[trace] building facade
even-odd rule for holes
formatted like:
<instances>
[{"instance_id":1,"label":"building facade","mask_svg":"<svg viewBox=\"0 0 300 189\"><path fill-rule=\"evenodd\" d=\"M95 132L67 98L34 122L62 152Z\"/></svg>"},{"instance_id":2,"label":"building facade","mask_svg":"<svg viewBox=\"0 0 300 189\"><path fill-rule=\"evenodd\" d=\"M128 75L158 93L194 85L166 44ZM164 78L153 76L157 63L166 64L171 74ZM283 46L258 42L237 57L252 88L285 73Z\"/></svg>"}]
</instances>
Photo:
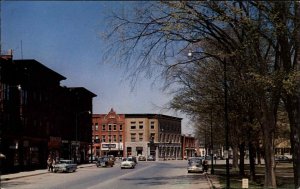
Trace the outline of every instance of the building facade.
<instances>
[{"instance_id":1,"label":"building facade","mask_svg":"<svg viewBox=\"0 0 300 189\"><path fill-rule=\"evenodd\" d=\"M129 156L137 156L142 155L146 156L152 155L157 159L177 159L182 158L181 154L181 118L158 114L118 114L113 109L107 114L93 114L93 146L92 152L93 156L113 155L117 157L120 156L124 157Z\"/></svg>"},{"instance_id":2,"label":"building facade","mask_svg":"<svg viewBox=\"0 0 300 189\"><path fill-rule=\"evenodd\" d=\"M7 157L2 160L2 172L12 172L46 167L47 156L50 154L57 158L78 159L82 162L86 160L86 144L91 145L91 115L79 120L76 116L79 111L92 110L92 98L96 95L82 88L74 90L70 88L60 86L60 82L66 78L52 70L35 60L13 60L11 56L1 57L0 62L0 135L1 146L0 152ZM71 145L73 141L77 142L77 147L73 149ZM85 151L80 156L80 150ZM75 157L76 149L79 154ZM82 157L81 159L76 157Z\"/></svg>"},{"instance_id":3,"label":"building facade","mask_svg":"<svg viewBox=\"0 0 300 189\"><path fill-rule=\"evenodd\" d=\"M189 157L193 157L197 156L196 149L197 148L196 145L196 141L194 137L190 135L182 135L182 144L183 152L182 150L183 154L182 154L184 158L184 159L188 159Z\"/></svg>"},{"instance_id":4,"label":"building facade","mask_svg":"<svg viewBox=\"0 0 300 189\"><path fill-rule=\"evenodd\" d=\"M93 147L92 152L93 156L97 157L107 155L113 155L116 157L122 157L126 155L124 155L125 133L125 118L124 114L117 114L112 108L108 114L94 114L92 123L93 122L92 126L93 134Z\"/></svg>"},{"instance_id":5,"label":"building facade","mask_svg":"<svg viewBox=\"0 0 300 189\"><path fill-rule=\"evenodd\" d=\"M126 132L125 151L126 155L134 155L132 156L144 155L145 156L152 155L157 159L177 159L181 158L181 143L180 139L181 133L181 118L174 117L160 114L125 114L126 128Z\"/></svg>"}]
</instances>

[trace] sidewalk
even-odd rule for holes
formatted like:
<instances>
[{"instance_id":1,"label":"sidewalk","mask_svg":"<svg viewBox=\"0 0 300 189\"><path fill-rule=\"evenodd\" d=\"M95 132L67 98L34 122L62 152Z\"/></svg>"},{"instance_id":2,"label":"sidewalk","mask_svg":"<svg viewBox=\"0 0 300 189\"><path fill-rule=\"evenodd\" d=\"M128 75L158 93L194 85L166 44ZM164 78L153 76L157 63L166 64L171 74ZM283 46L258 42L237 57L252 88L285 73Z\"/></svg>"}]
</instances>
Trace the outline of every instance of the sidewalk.
<instances>
[{"instance_id":1,"label":"sidewalk","mask_svg":"<svg viewBox=\"0 0 300 189\"><path fill-rule=\"evenodd\" d=\"M26 171L16 173L1 175L0 178L2 181L5 180L10 180L20 178L32 176L36 175L45 174L49 173L47 169L38 169L40 170ZM78 165L78 169L81 168L95 166L95 164L80 164L82 165Z\"/></svg>"},{"instance_id":2,"label":"sidewalk","mask_svg":"<svg viewBox=\"0 0 300 189\"><path fill-rule=\"evenodd\" d=\"M222 187L220 183L217 175L206 174L206 177L208 181L210 184L211 189L221 189L221 187Z\"/></svg>"}]
</instances>

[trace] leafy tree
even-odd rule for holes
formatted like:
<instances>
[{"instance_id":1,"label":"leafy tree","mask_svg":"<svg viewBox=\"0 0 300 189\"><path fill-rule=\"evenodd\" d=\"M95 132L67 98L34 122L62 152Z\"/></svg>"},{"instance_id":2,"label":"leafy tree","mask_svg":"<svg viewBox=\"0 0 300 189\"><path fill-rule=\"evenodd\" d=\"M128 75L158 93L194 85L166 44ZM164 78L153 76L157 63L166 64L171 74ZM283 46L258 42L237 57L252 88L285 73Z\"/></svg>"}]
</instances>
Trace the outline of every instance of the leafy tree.
<instances>
[{"instance_id":1,"label":"leafy tree","mask_svg":"<svg viewBox=\"0 0 300 189\"><path fill-rule=\"evenodd\" d=\"M251 104L246 98L251 98L257 110L253 113L250 108L236 120L240 122L245 116L250 111L261 126L263 135L265 159L265 187L276 188L276 180L274 167L274 142L277 112L280 100L283 96L287 108L292 132L297 133L292 138L293 148L299 150L294 153L295 186L299 186L300 172L297 167L300 155L298 138L300 133L299 108L299 82L297 82L299 67L295 66L297 58L299 37L299 26L297 16L298 5L294 2L262 2L258 1L250 2L220 2L212 1L206 2L188 1L180 2L174 1L155 2L145 3L127 15L115 15L111 23L114 31L109 35L112 45L108 52L118 58L118 62L127 66L133 77L145 72L146 77L156 73L162 73L157 75L166 78L177 78L171 82L166 82L166 86L188 81L196 81L192 83L182 83L191 90L187 91L178 90L174 100L184 102L185 106L177 107L175 102L174 107L192 115L201 115L202 110L197 106L191 106L191 103L208 102L207 95L202 94L215 94L210 91L205 91L204 82L207 78L203 77L194 78L195 74L191 74L197 63L205 63L211 60L219 62L219 66L227 66L229 75L226 85L229 90L229 108L231 113L230 118L234 117L233 110L240 110L240 104L244 102ZM189 59L184 58L183 54L187 54L188 50L196 51L200 54L197 58ZM242 97L237 103L233 103L237 99L240 88ZM203 87L198 89L192 86L198 83ZM249 115L245 117L251 124L253 120ZM222 78L221 72L215 75L218 79ZM235 119L231 119L230 129ZM183 95L187 96L183 99L178 99ZM181 79L189 76L189 80ZM209 43L209 48L205 47ZM217 88L222 90L222 86Z\"/></svg>"}]
</instances>

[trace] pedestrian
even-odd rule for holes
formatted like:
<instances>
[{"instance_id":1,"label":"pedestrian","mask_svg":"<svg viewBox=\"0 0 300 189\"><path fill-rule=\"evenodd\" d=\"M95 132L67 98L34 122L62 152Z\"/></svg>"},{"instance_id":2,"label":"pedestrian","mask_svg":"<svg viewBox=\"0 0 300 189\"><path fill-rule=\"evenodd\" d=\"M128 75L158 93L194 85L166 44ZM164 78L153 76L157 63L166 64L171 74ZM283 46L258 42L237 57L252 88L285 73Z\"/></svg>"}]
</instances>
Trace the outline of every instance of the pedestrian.
<instances>
[{"instance_id":1,"label":"pedestrian","mask_svg":"<svg viewBox=\"0 0 300 189\"><path fill-rule=\"evenodd\" d=\"M48 171L54 172L53 171L53 159L51 155L49 155L47 161Z\"/></svg>"},{"instance_id":2,"label":"pedestrian","mask_svg":"<svg viewBox=\"0 0 300 189\"><path fill-rule=\"evenodd\" d=\"M204 160L202 164L203 169L204 170L202 171L207 173L208 169L208 161L206 160Z\"/></svg>"}]
</instances>

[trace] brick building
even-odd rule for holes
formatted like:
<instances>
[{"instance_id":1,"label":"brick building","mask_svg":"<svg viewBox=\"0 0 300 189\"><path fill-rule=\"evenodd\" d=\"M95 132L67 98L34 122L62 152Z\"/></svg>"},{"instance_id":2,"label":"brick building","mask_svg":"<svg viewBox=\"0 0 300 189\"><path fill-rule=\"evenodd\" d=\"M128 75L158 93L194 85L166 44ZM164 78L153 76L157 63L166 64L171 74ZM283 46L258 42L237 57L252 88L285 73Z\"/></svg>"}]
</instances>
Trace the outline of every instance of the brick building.
<instances>
[{"instance_id":1,"label":"brick building","mask_svg":"<svg viewBox=\"0 0 300 189\"><path fill-rule=\"evenodd\" d=\"M91 145L91 115L77 115L81 112L92 110L92 98L97 96L83 88L69 88L60 86L60 82L66 78L52 70L35 60L13 60L11 56L1 56L0 63L0 142L0 153L4 154L6 158L1 160L3 172L10 172L47 167L46 166L47 155L51 153L59 158L77 159L82 162L86 160L88 145ZM75 157L77 152L79 158Z\"/></svg>"},{"instance_id":2,"label":"brick building","mask_svg":"<svg viewBox=\"0 0 300 189\"><path fill-rule=\"evenodd\" d=\"M183 149L182 151L184 159L188 159L189 157L193 157L197 155L196 152L196 142L195 138L190 135L186 136L187 135L182 135L182 149Z\"/></svg>"},{"instance_id":3,"label":"brick building","mask_svg":"<svg viewBox=\"0 0 300 189\"><path fill-rule=\"evenodd\" d=\"M93 140L94 142L92 151L94 156L114 155L116 157L123 157L125 140L124 141L125 135L125 118L124 114L117 114L112 108L108 114L94 114L93 117L92 129L93 131Z\"/></svg>"},{"instance_id":4,"label":"brick building","mask_svg":"<svg viewBox=\"0 0 300 189\"><path fill-rule=\"evenodd\" d=\"M117 156L131 156L145 155L143 156L154 155L158 159L176 159L182 158L181 154L181 118L158 114L116 114L113 109L107 114L93 114L93 140L96 141L93 145L93 155L96 156L111 154ZM112 128L110 129L109 124Z\"/></svg>"}]
</instances>

